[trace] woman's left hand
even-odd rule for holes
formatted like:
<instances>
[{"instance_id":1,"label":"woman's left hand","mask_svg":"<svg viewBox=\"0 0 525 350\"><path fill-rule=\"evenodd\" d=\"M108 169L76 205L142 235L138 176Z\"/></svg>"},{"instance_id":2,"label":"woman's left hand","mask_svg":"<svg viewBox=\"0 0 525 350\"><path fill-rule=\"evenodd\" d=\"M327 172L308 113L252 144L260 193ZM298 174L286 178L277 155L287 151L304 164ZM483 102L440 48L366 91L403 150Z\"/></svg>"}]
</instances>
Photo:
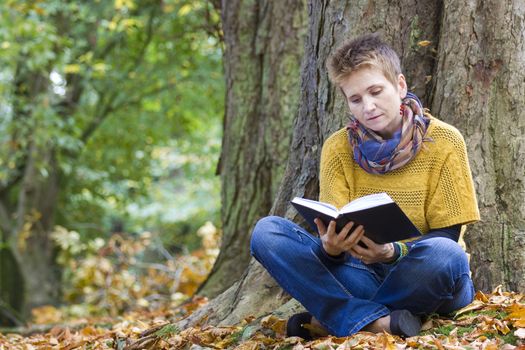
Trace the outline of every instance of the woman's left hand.
<instances>
[{"instance_id":1,"label":"woman's left hand","mask_svg":"<svg viewBox=\"0 0 525 350\"><path fill-rule=\"evenodd\" d=\"M354 245L350 250L349 253L354 257L361 260L365 264L369 264L381 262L382 263L390 262L394 260L394 247L392 243L382 244L377 244L373 241L365 236L363 236L360 241L366 245L366 248L358 244Z\"/></svg>"}]
</instances>

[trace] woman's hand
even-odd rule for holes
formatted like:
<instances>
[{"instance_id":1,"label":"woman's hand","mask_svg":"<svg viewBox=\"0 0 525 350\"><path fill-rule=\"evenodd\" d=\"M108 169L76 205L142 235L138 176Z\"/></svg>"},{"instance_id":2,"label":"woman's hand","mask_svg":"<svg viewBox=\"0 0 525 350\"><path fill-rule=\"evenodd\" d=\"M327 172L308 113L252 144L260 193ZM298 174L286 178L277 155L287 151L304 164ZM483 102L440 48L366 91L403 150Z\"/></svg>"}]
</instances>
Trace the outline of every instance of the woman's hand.
<instances>
[{"instance_id":1,"label":"woman's hand","mask_svg":"<svg viewBox=\"0 0 525 350\"><path fill-rule=\"evenodd\" d=\"M394 258L394 247L392 243L382 244L377 244L366 236L361 237L361 242L367 247L365 248L360 245L355 245L350 249L349 253L354 257L361 260L365 264L370 264L379 262L383 263L387 262L391 262Z\"/></svg>"},{"instance_id":2,"label":"woman's hand","mask_svg":"<svg viewBox=\"0 0 525 350\"><path fill-rule=\"evenodd\" d=\"M344 252L350 252L353 247L357 246L357 244L363 237L364 231L363 226L359 226L349 234L354 226L354 222L349 222L338 234L336 231L336 222L332 220L327 227L324 224L319 218L315 219L315 220L324 250L330 255L337 256Z\"/></svg>"}]
</instances>

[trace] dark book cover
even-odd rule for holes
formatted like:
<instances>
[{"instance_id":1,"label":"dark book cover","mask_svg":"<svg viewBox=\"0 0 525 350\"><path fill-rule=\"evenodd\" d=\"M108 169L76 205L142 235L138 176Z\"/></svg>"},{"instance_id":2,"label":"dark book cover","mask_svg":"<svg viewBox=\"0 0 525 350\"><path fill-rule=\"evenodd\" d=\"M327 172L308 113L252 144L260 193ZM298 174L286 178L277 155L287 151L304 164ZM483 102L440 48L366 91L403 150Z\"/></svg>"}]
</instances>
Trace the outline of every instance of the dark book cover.
<instances>
[{"instance_id":1,"label":"dark book cover","mask_svg":"<svg viewBox=\"0 0 525 350\"><path fill-rule=\"evenodd\" d=\"M320 218L327 226L331 220L336 219L336 231L338 232L350 221L354 221L357 225L363 225L366 236L378 244L382 244L420 236L421 232L415 226L397 204L393 202L369 208L348 213L341 214L336 218L312 208L296 203L292 202L293 205L315 231L317 232L317 227L314 221L315 218Z\"/></svg>"}]
</instances>

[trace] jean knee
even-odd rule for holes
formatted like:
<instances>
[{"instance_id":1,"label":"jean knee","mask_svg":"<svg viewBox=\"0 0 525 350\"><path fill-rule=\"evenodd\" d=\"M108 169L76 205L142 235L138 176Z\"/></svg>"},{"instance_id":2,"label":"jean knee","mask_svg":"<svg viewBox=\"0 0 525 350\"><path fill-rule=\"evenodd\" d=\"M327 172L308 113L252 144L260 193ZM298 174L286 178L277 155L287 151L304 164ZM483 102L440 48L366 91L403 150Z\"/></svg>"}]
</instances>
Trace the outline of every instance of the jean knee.
<instances>
[{"instance_id":1,"label":"jean knee","mask_svg":"<svg viewBox=\"0 0 525 350\"><path fill-rule=\"evenodd\" d=\"M466 273L470 273L467 255L460 245L456 242L448 238L440 237L433 237L417 243L414 247L427 258L426 262L431 270L436 271L456 271L456 274L460 275Z\"/></svg>"},{"instance_id":2,"label":"jean knee","mask_svg":"<svg viewBox=\"0 0 525 350\"><path fill-rule=\"evenodd\" d=\"M268 216L260 219L256 224L252 232L251 240L250 245L251 254L256 257L259 252L267 251L273 248L276 244L276 238L274 233L280 230L281 224L284 219L280 217L276 216Z\"/></svg>"}]
</instances>

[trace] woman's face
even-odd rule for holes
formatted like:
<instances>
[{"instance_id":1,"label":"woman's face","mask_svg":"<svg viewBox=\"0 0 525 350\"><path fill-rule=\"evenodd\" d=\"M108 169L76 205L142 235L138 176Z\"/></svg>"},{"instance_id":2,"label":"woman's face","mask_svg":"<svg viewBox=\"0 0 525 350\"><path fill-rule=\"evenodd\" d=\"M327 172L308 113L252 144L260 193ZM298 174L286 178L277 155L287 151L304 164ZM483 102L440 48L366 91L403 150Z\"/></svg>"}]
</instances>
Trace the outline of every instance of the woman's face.
<instances>
[{"instance_id":1,"label":"woman's face","mask_svg":"<svg viewBox=\"0 0 525 350\"><path fill-rule=\"evenodd\" d=\"M406 96L407 90L406 82L404 76L400 74L396 85L392 84L379 69L372 67L364 67L350 74L350 76L340 84L340 86L345 96L351 112L358 121L364 126L374 131L386 139L391 138L395 132L401 128L402 120L400 113L400 107L402 99Z\"/></svg>"}]
</instances>

